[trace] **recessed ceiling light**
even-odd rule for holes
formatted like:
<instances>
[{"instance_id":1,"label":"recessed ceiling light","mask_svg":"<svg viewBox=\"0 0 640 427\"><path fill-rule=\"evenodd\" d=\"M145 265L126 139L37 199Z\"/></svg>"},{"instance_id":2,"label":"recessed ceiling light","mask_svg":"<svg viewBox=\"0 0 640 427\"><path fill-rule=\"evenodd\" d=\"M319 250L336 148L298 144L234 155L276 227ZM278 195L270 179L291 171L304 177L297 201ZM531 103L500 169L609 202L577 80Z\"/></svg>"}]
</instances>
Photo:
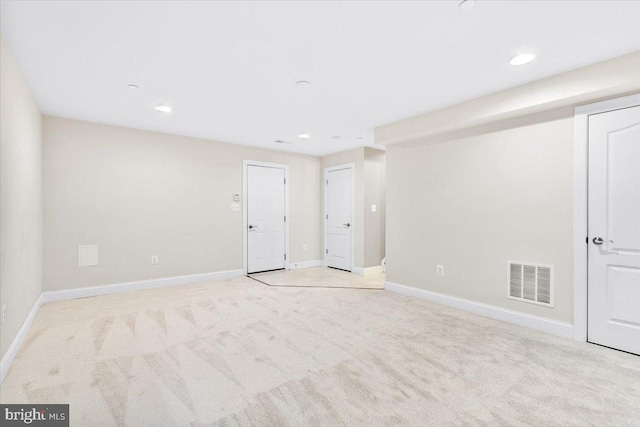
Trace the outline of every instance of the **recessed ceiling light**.
<instances>
[{"instance_id":1,"label":"recessed ceiling light","mask_svg":"<svg viewBox=\"0 0 640 427\"><path fill-rule=\"evenodd\" d=\"M172 112L172 108L166 105L159 105L154 108L158 111L164 113L168 113Z\"/></svg>"},{"instance_id":2,"label":"recessed ceiling light","mask_svg":"<svg viewBox=\"0 0 640 427\"><path fill-rule=\"evenodd\" d=\"M340 136L334 136L331 138L336 139L340 139Z\"/></svg>"},{"instance_id":3,"label":"recessed ceiling light","mask_svg":"<svg viewBox=\"0 0 640 427\"><path fill-rule=\"evenodd\" d=\"M276 140L273 142L280 144L284 143L286 141L282 140Z\"/></svg>"},{"instance_id":4,"label":"recessed ceiling light","mask_svg":"<svg viewBox=\"0 0 640 427\"><path fill-rule=\"evenodd\" d=\"M459 8L463 10L468 10L474 7L476 3L476 0L464 0L459 3Z\"/></svg>"},{"instance_id":5,"label":"recessed ceiling light","mask_svg":"<svg viewBox=\"0 0 640 427\"><path fill-rule=\"evenodd\" d=\"M310 138L310 135L305 133L302 133L297 136L301 139L306 139Z\"/></svg>"},{"instance_id":6,"label":"recessed ceiling light","mask_svg":"<svg viewBox=\"0 0 640 427\"><path fill-rule=\"evenodd\" d=\"M535 55L533 54L520 54L515 56L509 61L510 65L514 65L515 66L527 64L535 59Z\"/></svg>"},{"instance_id":7,"label":"recessed ceiling light","mask_svg":"<svg viewBox=\"0 0 640 427\"><path fill-rule=\"evenodd\" d=\"M362 140L364 138L362 137L357 137L358 140Z\"/></svg>"},{"instance_id":8,"label":"recessed ceiling light","mask_svg":"<svg viewBox=\"0 0 640 427\"><path fill-rule=\"evenodd\" d=\"M131 89L137 89L135 90L139 89L139 86L135 84L129 84L127 87Z\"/></svg>"},{"instance_id":9,"label":"recessed ceiling light","mask_svg":"<svg viewBox=\"0 0 640 427\"><path fill-rule=\"evenodd\" d=\"M306 80L300 80L296 82L296 85L301 86L308 86L312 83Z\"/></svg>"}]
</instances>

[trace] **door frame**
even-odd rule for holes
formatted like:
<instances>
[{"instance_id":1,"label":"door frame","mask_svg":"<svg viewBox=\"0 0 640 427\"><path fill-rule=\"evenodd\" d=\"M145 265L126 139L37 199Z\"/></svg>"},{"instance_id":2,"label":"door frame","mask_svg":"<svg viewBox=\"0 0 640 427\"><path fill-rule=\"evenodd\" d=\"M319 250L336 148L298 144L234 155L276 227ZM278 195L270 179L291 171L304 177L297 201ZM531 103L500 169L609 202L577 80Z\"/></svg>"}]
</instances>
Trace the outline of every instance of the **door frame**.
<instances>
[{"instance_id":1,"label":"door frame","mask_svg":"<svg viewBox=\"0 0 640 427\"><path fill-rule=\"evenodd\" d=\"M573 237L574 261L573 308L573 336L576 341L586 342L588 337L587 327L588 323L588 244L586 240L588 236L588 136L589 126L588 119L590 115L603 113L631 107L640 104L640 93L581 106L575 108L574 135L574 219Z\"/></svg>"},{"instance_id":2,"label":"door frame","mask_svg":"<svg viewBox=\"0 0 640 427\"><path fill-rule=\"evenodd\" d=\"M285 164L273 163L245 159L243 162L243 192L242 201L243 219L242 223L243 231L242 237L243 245L243 274L248 275L248 207L247 203L248 197L248 166L268 167L284 169L285 183L285 214L286 218L285 225L285 253L286 257L285 264L285 269L290 270L290 264L289 229L290 218L289 211L289 165Z\"/></svg>"},{"instance_id":3,"label":"door frame","mask_svg":"<svg viewBox=\"0 0 640 427\"><path fill-rule=\"evenodd\" d=\"M348 163L344 164L327 167L324 168L323 180L326 182L323 186L324 190L324 214L325 218L323 219L324 229L324 255L324 266L328 267L328 225L327 196L328 174L330 172L343 169L350 169L352 177L351 188L352 193L351 214L352 221L351 222L351 267L350 269L353 274L355 262L355 228L356 224L355 215L355 163Z\"/></svg>"}]
</instances>

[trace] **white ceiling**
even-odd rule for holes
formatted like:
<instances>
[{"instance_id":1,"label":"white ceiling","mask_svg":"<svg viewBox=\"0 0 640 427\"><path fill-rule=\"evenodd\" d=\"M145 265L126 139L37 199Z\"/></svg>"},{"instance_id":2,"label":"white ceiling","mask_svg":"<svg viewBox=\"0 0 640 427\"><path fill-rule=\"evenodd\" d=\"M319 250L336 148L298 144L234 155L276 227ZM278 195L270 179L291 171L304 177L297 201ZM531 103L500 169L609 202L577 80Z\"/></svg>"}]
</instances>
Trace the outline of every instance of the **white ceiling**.
<instances>
[{"instance_id":1,"label":"white ceiling","mask_svg":"<svg viewBox=\"0 0 640 427\"><path fill-rule=\"evenodd\" d=\"M640 1L478 1L474 8L463 12L456 1L393 2L371 1L337 2L211 2L163 1L118 2L72 1L14 2L1 1L1 32L16 56L43 113L103 123L318 155L322 155L373 143L373 127L640 49ZM512 55L526 51L538 55L534 62L517 68L507 64ZM153 106L166 102L175 109L171 114L157 113ZM311 80L310 88L295 87L296 80ZM310 140L297 140L300 132L310 133ZM292 145L276 145L275 139L293 141ZM141 86L137 92L126 87L130 82Z\"/></svg>"}]
</instances>

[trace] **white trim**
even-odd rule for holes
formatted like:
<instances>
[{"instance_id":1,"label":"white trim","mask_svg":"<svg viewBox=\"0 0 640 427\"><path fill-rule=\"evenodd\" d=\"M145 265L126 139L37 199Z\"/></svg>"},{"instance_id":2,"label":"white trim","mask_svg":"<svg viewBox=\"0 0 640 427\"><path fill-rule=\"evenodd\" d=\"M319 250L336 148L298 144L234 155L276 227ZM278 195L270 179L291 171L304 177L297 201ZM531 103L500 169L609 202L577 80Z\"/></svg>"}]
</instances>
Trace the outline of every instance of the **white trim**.
<instances>
[{"instance_id":1,"label":"white trim","mask_svg":"<svg viewBox=\"0 0 640 427\"><path fill-rule=\"evenodd\" d=\"M352 272L353 273L359 275L368 275L380 273L384 272L382 266L376 266L372 267L368 267L366 268L358 267L353 267Z\"/></svg>"},{"instance_id":2,"label":"white trim","mask_svg":"<svg viewBox=\"0 0 640 427\"><path fill-rule=\"evenodd\" d=\"M574 289L573 293L574 331L574 337L576 341L587 342L588 271L588 246L585 240L588 235L588 116L629 107L640 104L640 94L623 97L582 106L575 108L574 135L574 227L573 234L574 246Z\"/></svg>"},{"instance_id":3,"label":"white trim","mask_svg":"<svg viewBox=\"0 0 640 427\"><path fill-rule=\"evenodd\" d=\"M294 262L290 263L289 268L291 270L307 268L314 267L318 267L323 266L323 260L309 260L311 261Z\"/></svg>"},{"instance_id":4,"label":"white trim","mask_svg":"<svg viewBox=\"0 0 640 427\"><path fill-rule=\"evenodd\" d=\"M3 381L10 367L27 336L33 322L43 302L43 295L41 294L37 299L24 322L0 362L0 383Z\"/></svg>"},{"instance_id":5,"label":"white trim","mask_svg":"<svg viewBox=\"0 0 640 427\"><path fill-rule=\"evenodd\" d=\"M398 284L390 282L385 282L385 290L449 306L478 314L487 317L515 324L558 336L569 339L573 337L573 326L570 324L510 310L490 305L459 298Z\"/></svg>"},{"instance_id":6,"label":"white trim","mask_svg":"<svg viewBox=\"0 0 640 427\"><path fill-rule=\"evenodd\" d=\"M243 221L243 270L243 274L247 275L248 269L247 253L248 251L248 232L247 234L248 224L247 203L248 189L247 170L248 166L257 166L284 169L285 177L285 214L286 218L285 227L285 253L286 257L285 266L286 270L290 268L289 226L290 222L289 205L289 190L290 186L289 175L289 165L285 164L273 163L244 159L243 162Z\"/></svg>"},{"instance_id":7,"label":"white trim","mask_svg":"<svg viewBox=\"0 0 640 427\"><path fill-rule=\"evenodd\" d=\"M184 285L204 282L208 281L241 277L243 274L242 269L198 274L136 281L114 284L46 292L42 293L43 302L49 302L89 297L118 293L171 286Z\"/></svg>"},{"instance_id":8,"label":"white trim","mask_svg":"<svg viewBox=\"0 0 640 427\"><path fill-rule=\"evenodd\" d=\"M328 256L327 252L328 244L328 231L327 224L328 220L327 217L328 213L327 208L327 186L328 174L329 172L343 169L351 169L352 181L352 195L351 218L351 272L358 267L354 267L355 261L355 232L356 228L355 209L355 199L356 195L355 186L355 163L345 163L347 164L338 165L324 168L323 180L325 181L323 194L324 196L324 214L325 218L323 219L324 235L324 245L323 250L324 262L324 266L328 266Z\"/></svg>"},{"instance_id":9,"label":"white trim","mask_svg":"<svg viewBox=\"0 0 640 427\"><path fill-rule=\"evenodd\" d=\"M137 281L115 284L57 291L43 292L36 301L25 321L0 362L0 383L2 382L26 337L40 308L43 303L89 297L147 289L180 285L184 285L238 277L243 275L242 269L224 271L154 279Z\"/></svg>"}]
</instances>

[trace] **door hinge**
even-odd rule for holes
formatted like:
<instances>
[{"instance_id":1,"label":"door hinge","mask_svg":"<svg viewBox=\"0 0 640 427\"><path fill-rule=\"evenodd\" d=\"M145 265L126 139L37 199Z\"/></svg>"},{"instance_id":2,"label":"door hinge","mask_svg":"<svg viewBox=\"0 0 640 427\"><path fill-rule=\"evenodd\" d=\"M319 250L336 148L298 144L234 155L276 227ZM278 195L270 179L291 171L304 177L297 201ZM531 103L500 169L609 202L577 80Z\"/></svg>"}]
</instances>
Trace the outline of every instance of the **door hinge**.
<instances>
[{"instance_id":1,"label":"door hinge","mask_svg":"<svg viewBox=\"0 0 640 427\"><path fill-rule=\"evenodd\" d=\"M588 244L589 243L588 239L588 235L585 239L585 243Z\"/></svg>"},{"instance_id":2,"label":"door hinge","mask_svg":"<svg viewBox=\"0 0 640 427\"><path fill-rule=\"evenodd\" d=\"M287 181L286 183L286 178L284 178L284 183L286 186Z\"/></svg>"},{"instance_id":3,"label":"door hinge","mask_svg":"<svg viewBox=\"0 0 640 427\"><path fill-rule=\"evenodd\" d=\"M326 180L326 185L328 185L328 180Z\"/></svg>"},{"instance_id":4,"label":"door hinge","mask_svg":"<svg viewBox=\"0 0 640 427\"><path fill-rule=\"evenodd\" d=\"M287 220L287 218L285 215L284 217L284 222L288 221Z\"/></svg>"},{"instance_id":5,"label":"door hinge","mask_svg":"<svg viewBox=\"0 0 640 427\"><path fill-rule=\"evenodd\" d=\"M326 219L328 219L328 214L326 214Z\"/></svg>"},{"instance_id":6,"label":"door hinge","mask_svg":"<svg viewBox=\"0 0 640 427\"><path fill-rule=\"evenodd\" d=\"M286 252L284 255L284 258L286 261L287 257Z\"/></svg>"},{"instance_id":7,"label":"door hinge","mask_svg":"<svg viewBox=\"0 0 640 427\"><path fill-rule=\"evenodd\" d=\"M327 248L325 253L328 254L328 250Z\"/></svg>"}]
</instances>

